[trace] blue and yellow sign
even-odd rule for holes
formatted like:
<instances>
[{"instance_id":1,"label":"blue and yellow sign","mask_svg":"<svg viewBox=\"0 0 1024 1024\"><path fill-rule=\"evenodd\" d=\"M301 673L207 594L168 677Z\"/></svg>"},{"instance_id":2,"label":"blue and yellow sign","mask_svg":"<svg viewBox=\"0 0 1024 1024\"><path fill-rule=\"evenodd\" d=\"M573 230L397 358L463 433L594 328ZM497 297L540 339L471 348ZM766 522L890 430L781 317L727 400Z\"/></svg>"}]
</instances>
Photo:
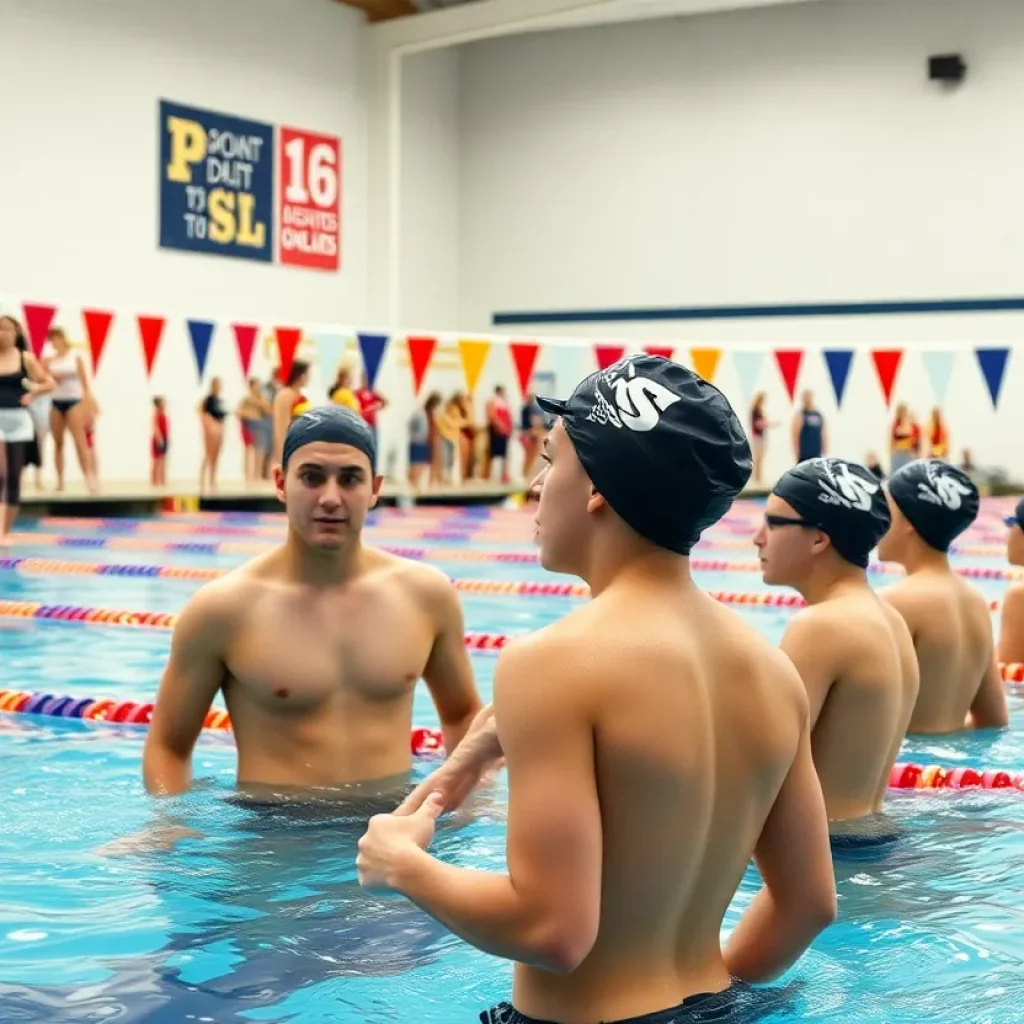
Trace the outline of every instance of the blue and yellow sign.
<instances>
[{"instance_id":1,"label":"blue and yellow sign","mask_svg":"<svg viewBox=\"0 0 1024 1024\"><path fill-rule=\"evenodd\" d=\"M161 167L160 172L160 246L270 262L273 258L274 182L274 130L272 125L161 101L159 110Z\"/></svg>"}]
</instances>

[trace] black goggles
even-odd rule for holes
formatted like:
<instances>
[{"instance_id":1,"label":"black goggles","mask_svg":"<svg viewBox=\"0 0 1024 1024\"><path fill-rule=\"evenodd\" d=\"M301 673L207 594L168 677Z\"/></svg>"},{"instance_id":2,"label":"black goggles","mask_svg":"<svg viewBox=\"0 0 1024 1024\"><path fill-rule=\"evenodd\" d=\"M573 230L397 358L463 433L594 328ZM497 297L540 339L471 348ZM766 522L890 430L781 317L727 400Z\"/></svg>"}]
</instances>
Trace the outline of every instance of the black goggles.
<instances>
[{"instance_id":1,"label":"black goggles","mask_svg":"<svg viewBox=\"0 0 1024 1024\"><path fill-rule=\"evenodd\" d=\"M765 525L770 528L789 526L795 526L807 528L820 529L820 525L805 519L780 515L766 514L764 518Z\"/></svg>"}]
</instances>

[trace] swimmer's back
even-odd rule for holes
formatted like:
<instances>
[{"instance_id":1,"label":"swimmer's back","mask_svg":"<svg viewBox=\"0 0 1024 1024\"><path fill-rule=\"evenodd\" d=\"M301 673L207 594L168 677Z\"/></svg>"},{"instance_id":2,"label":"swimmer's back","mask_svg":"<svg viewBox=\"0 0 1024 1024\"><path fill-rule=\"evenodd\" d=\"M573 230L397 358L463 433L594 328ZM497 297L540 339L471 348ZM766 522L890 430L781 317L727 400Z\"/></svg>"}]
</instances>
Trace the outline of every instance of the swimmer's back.
<instances>
[{"instance_id":1,"label":"swimmer's back","mask_svg":"<svg viewBox=\"0 0 1024 1024\"><path fill-rule=\"evenodd\" d=\"M559 697L584 703L592 720L603 839L601 912L596 943L582 965L567 976L521 967L517 971L514 1004L524 1013L544 1019L613 1020L633 1015L643 999L653 1008L675 1005L689 993L720 990L730 983L720 947L720 927L806 730L806 698L792 663L734 614L699 592L621 584L531 641L549 645L552 658L572 658L580 669L572 675L573 694Z\"/></svg>"},{"instance_id":2,"label":"swimmer's back","mask_svg":"<svg viewBox=\"0 0 1024 1024\"><path fill-rule=\"evenodd\" d=\"M782 644L796 664L807 687L811 713L814 762L823 788L829 819L854 819L881 811L891 769L907 731L918 690L918 671L912 636L901 615L866 587L861 587L804 610L792 618Z\"/></svg>"},{"instance_id":3,"label":"swimmer's back","mask_svg":"<svg viewBox=\"0 0 1024 1024\"><path fill-rule=\"evenodd\" d=\"M913 574L883 593L886 600L902 614L912 634L920 671L920 687L908 732L945 733L963 729L992 663L994 645L990 613L986 600L976 589L952 573L922 573Z\"/></svg>"}]
</instances>

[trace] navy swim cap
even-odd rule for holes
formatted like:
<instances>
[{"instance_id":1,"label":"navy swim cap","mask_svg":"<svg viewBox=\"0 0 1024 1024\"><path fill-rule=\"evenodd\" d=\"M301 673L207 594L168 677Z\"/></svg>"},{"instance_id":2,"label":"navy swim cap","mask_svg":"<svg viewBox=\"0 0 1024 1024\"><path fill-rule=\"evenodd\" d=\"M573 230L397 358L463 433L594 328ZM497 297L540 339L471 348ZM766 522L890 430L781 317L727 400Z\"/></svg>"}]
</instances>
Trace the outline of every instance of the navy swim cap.
<instances>
[{"instance_id":1,"label":"navy swim cap","mask_svg":"<svg viewBox=\"0 0 1024 1024\"><path fill-rule=\"evenodd\" d=\"M330 404L312 408L292 420L285 437L282 455L282 469L286 469L291 456L300 448L310 443L321 442L348 445L366 454L370 462L371 470L375 475L376 457L376 447L373 433L366 422L358 413L344 406Z\"/></svg>"},{"instance_id":2,"label":"navy swim cap","mask_svg":"<svg viewBox=\"0 0 1024 1024\"><path fill-rule=\"evenodd\" d=\"M836 552L847 561L862 568L867 568L870 554L891 524L891 515L879 481L875 475L864 466L836 458L814 458L800 463L781 477L772 493L790 504L800 517L828 535Z\"/></svg>"},{"instance_id":3,"label":"navy swim cap","mask_svg":"<svg viewBox=\"0 0 1024 1024\"><path fill-rule=\"evenodd\" d=\"M917 459L902 467L893 474L888 485L891 498L924 542L938 551L947 551L952 541L974 522L979 512L980 500L978 490L968 475L961 470L939 459Z\"/></svg>"},{"instance_id":4,"label":"navy swim cap","mask_svg":"<svg viewBox=\"0 0 1024 1024\"><path fill-rule=\"evenodd\" d=\"M640 535L660 547L687 556L705 528L719 521L748 481L753 465L747 436L727 399L719 390L688 369L661 356L635 354L585 378L566 401L537 397L543 411L560 418L588 477L613 510Z\"/></svg>"}]
</instances>

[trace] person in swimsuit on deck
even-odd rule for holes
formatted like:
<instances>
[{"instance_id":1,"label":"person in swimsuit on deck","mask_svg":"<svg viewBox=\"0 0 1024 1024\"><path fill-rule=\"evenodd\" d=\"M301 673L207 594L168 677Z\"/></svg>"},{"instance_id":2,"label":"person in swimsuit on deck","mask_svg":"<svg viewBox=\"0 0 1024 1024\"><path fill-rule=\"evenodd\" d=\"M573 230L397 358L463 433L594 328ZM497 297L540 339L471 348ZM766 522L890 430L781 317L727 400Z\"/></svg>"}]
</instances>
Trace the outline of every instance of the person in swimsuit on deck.
<instances>
[{"instance_id":1,"label":"person in swimsuit on deck","mask_svg":"<svg viewBox=\"0 0 1024 1024\"><path fill-rule=\"evenodd\" d=\"M1005 593L1001 613L1001 622L997 656L1001 662L1015 664L1024 663L1024 580L1010 584ZM1010 566L1024 567L1024 498L1016 506L1014 513L1004 520L1009 530L1007 540L1007 556Z\"/></svg>"},{"instance_id":2,"label":"person in swimsuit on deck","mask_svg":"<svg viewBox=\"0 0 1024 1024\"><path fill-rule=\"evenodd\" d=\"M191 753L216 694L223 691L238 752L237 785L243 790L272 799L319 790L319 796L400 793L410 773L413 694L418 680L424 678L439 714L447 751L455 749L481 706L464 641L463 615L451 581L434 567L386 554L362 544L362 529L381 487L372 435L359 414L335 405L311 409L291 422L284 441L282 464L274 468L277 493L287 510L288 534L286 542L200 589L184 607L173 632L170 655L158 693L144 752L143 772L146 789L153 794L182 794L191 784Z\"/></svg>"},{"instance_id":3,"label":"person in swimsuit on deck","mask_svg":"<svg viewBox=\"0 0 1024 1024\"><path fill-rule=\"evenodd\" d=\"M814 760L824 793L834 851L892 843L899 833L881 812L890 774L909 725L918 693L919 673L911 633L900 614L879 599L866 578L869 556L892 522L880 482L866 467L836 458L820 458L800 463L780 478L766 504L764 522L755 535L765 584L795 588L809 605L790 619L781 643L803 678L809 700Z\"/></svg>"},{"instance_id":4,"label":"person in swimsuit on deck","mask_svg":"<svg viewBox=\"0 0 1024 1024\"><path fill-rule=\"evenodd\" d=\"M965 473L939 459L918 459L893 473L887 488L892 524L878 546L879 559L903 565L907 578L881 591L879 595L902 615L913 636L920 673L920 688L908 731L912 733L947 733L970 728L1004 728L1008 723L1006 697L996 658L991 617L986 598L951 569L947 551L954 540L975 521L981 504L977 488Z\"/></svg>"},{"instance_id":5,"label":"person in swimsuit on deck","mask_svg":"<svg viewBox=\"0 0 1024 1024\"><path fill-rule=\"evenodd\" d=\"M373 817L360 845L357 869L363 886L398 891L481 950L516 961L512 1001L480 1014L479 1021L506 1024L619 1022L673 1024L722 1019L758 1019L766 1001L785 999L778 989L753 990L748 983L773 979L794 963L835 914L835 893L823 799L811 756L806 696L793 664L738 615L698 590L690 574L688 555L703 531L724 515L751 475L751 453L743 428L723 394L689 370L662 357L638 354L587 377L566 402L541 399L541 407L559 418L545 442L536 521L542 566L587 580L594 599L557 622L503 648L495 673L493 714L485 713L459 750L393 814ZM437 814L460 803L487 765L503 753L508 771L507 873L462 870L427 854ZM722 921L753 854L765 883L722 950Z\"/></svg>"},{"instance_id":6,"label":"person in swimsuit on deck","mask_svg":"<svg viewBox=\"0 0 1024 1024\"><path fill-rule=\"evenodd\" d=\"M821 413L815 408L813 392L805 389L801 397L801 408L794 417L792 428L792 440L795 460L798 464L807 460L824 456L827 451L827 440L824 419Z\"/></svg>"}]
</instances>

